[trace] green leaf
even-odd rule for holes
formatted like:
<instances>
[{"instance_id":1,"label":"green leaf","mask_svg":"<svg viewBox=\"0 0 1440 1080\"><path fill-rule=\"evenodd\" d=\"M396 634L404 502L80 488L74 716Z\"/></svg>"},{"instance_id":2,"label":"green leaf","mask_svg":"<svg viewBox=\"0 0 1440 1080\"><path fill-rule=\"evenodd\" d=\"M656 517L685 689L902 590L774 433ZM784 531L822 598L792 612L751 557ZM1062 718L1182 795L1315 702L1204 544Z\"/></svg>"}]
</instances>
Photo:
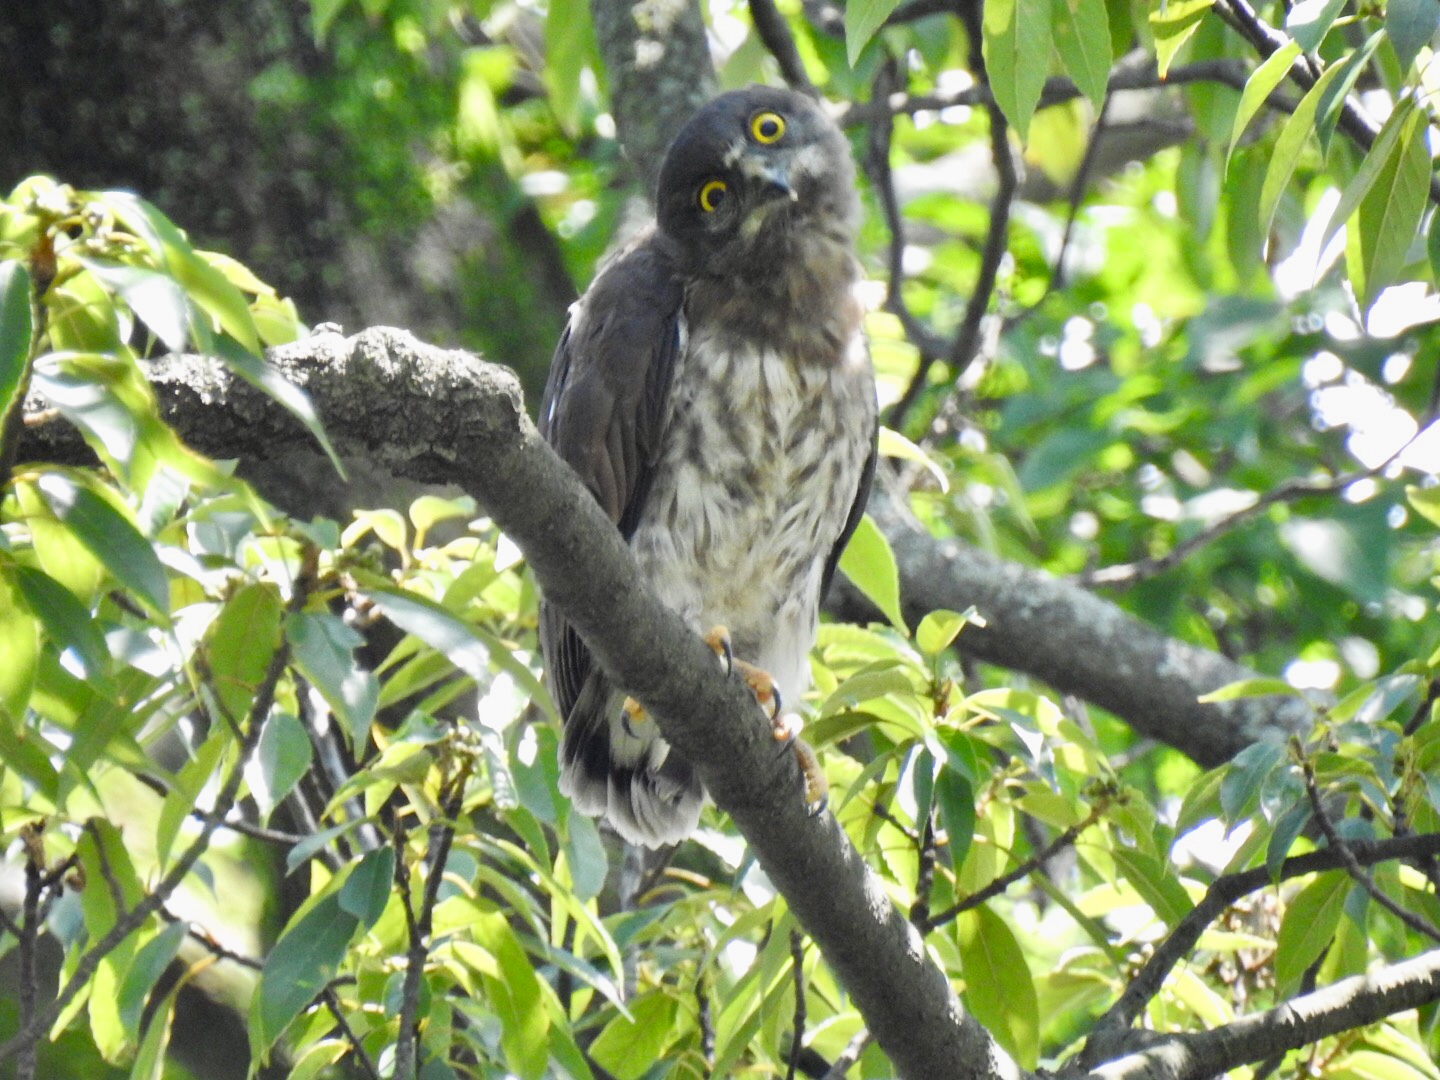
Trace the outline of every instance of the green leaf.
<instances>
[{"instance_id":1,"label":"green leaf","mask_svg":"<svg viewBox=\"0 0 1440 1080\"><path fill-rule=\"evenodd\" d=\"M839 560L839 568L847 577L887 618L896 629L908 634L901 607L898 569L889 543L868 513L863 515Z\"/></svg>"},{"instance_id":2,"label":"green leaf","mask_svg":"<svg viewBox=\"0 0 1440 1080\"><path fill-rule=\"evenodd\" d=\"M250 1042L254 1056L263 1057L285 1029L336 975L360 920L341 907L339 897L332 894L324 897L288 927L267 956L252 1000L249 1019Z\"/></svg>"},{"instance_id":3,"label":"green leaf","mask_svg":"<svg viewBox=\"0 0 1440 1080\"><path fill-rule=\"evenodd\" d=\"M912 462L926 469L935 480L940 491L946 494L949 490L949 480L944 468L922 448L898 432L882 425L878 430L877 453L881 456Z\"/></svg>"},{"instance_id":4,"label":"green leaf","mask_svg":"<svg viewBox=\"0 0 1440 1080\"><path fill-rule=\"evenodd\" d=\"M1301 51L1296 42L1288 42L1270 55L1248 79L1235 114L1231 138L1227 149L1226 162L1227 172L1231 156L1237 144L1255 116L1278 85L1284 80Z\"/></svg>"},{"instance_id":5,"label":"green leaf","mask_svg":"<svg viewBox=\"0 0 1440 1080\"><path fill-rule=\"evenodd\" d=\"M969 778L948 763L939 769L934 782L934 800L939 812L940 821L948 837L944 852L953 872L959 873L972 842L976 818L974 788Z\"/></svg>"},{"instance_id":6,"label":"green leaf","mask_svg":"<svg viewBox=\"0 0 1440 1080\"><path fill-rule=\"evenodd\" d=\"M275 368L232 340L221 338L215 342L215 351L233 371L281 405L304 426L321 447L342 479L347 477L346 470L324 430L322 422L309 395L302 389L289 381Z\"/></svg>"},{"instance_id":7,"label":"green leaf","mask_svg":"<svg viewBox=\"0 0 1440 1080\"><path fill-rule=\"evenodd\" d=\"M1428 196L1432 170L1432 160L1420 111L1416 110L1376 178L1374 184L1361 202L1357 215L1358 245L1363 265L1363 307L1368 308L1383 290L1397 281L1407 262L1410 245L1417 235Z\"/></svg>"},{"instance_id":8,"label":"green leaf","mask_svg":"<svg viewBox=\"0 0 1440 1080\"><path fill-rule=\"evenodd\" d=\"M1278 884L1280 871L1295 840L1310 822L1312 814L1308 799L1299 799L1276 819L1266 851L1266 867L1273 882Z\"/></svg>"},{"instance_id":9,"label":"green leaf","mask_svg":"<svg viewBox=\"0 0 1440 1080\"><path fill-rule=\"evenodd\" d=\"M1282 694L1289 696L1302 696L1299 691L1283 680L1269 677L1254 677L1233 682L1196 698L1201 703L1220 703L1240 699Z\"/></svg>"},{"instance_id":10,"label":"green leaf","mask_svg":"<svg viewBox=\"0 0 1440 1080\"><path fill-rule=\"evenodd\" d=\"M1326 70L1301 100L1295 111L1286 121L1274 148L1261 191L1259 219L1262 234L1268 235L1279 201L1293 174L1306 141L1314 130L1317 110L1329 87L1343 71L1343 65L1337 64Z\"/></svg>"},{"instance_id":11,"label":"green leaf","mask_svg":"<svg viewBox=\"0 0 1440 1080\"><path fill-rule=\"evenodd\" d=\"M190 311L184 292L174 279L168 275L140 267L123 265L98 259L81 257L79 261L105 286L119 295L135 314L161 341L172 352L183 352L189 339Z\"/></svg>"},{"instance_id":12,"label":"green leaf","mask_svg":"<svg viewBox=\"0 0 1440 1080\"><path fill-rule=\"evenodd\" d=\"M0 438L8 430L6 420L13 410L22 408L31 349L32 326L30 302L30 280L23 264L17 260L0 261Z\"/></svg>"},{"instance_id":13,"label":"green leaf","mask_svg":"<svg viewBox=\"0 0 1440 1080\"><path fill-rule=\"evenodd\" d=\"M1383 35L1378 30L1359 48L1344 56L1336 65L1340 73L1327 87L1321 96L1317 107L1315 128L1322 154L1328 155L1330 142L1347 98L1362 72L1366 69L1372 55Z\"/></svg>"},{"instance_id":14,"label":"green leaf","mask_svg":"<svg viewBox=\"0 0 1440 1080\"><path fill-rule=\"evenodd\" d=\"M989 83L997 105L1024 142L1027 136L1030 122L1044 87L1051 45L1051 16L1048 0L988 0L983 9L983 54Z\"/></svg>"},{"instance_id":15,"label":"green leaf","mask_svg":"<svg viewBox=\"0 0 1440 1080\"><path fill-rule=\"evenodd\" d=\"M1318 250L1324 250L1341 226L1347 224L1393 158L1398 144L1404 139L1412 137L1415 124L1421 115L1416 108L1414 97L1406 97L1399 102L1386 120L1378 136L1353 177L1346 186L1322 236Z\"/></svg>"},{"instance_id":16,"label":"green leaf","mask_svg":"<svg viewBox=\"0 0 1440 1080\"><path fill-rule=\"evenodd\" d=\"M162 619L169 620L169 586L164 569L150 544L127 518L92 490L77 484L69 477L59 473L46 473L35 484L52 513L105 567L120 584L135 593Z\"/></svg>"},{"instance_id":17,"label":"green leaf","mask_svg":"<svg viewBox=\"0 0 1440 1080\"><path fill-rule=\"evenodd\" d=\"M1024 1068L1034 1069L1038 1061L1039 1035L1039 1007L1034 983L1024 953L1006 922L984 904L958 915L956 926L962 970L965 982L964 999L970 1011Z\"/></svg>"},{"instance_id":18,"label":"green leaf","mask_svg":"<svg viewBox=\"0 0 1440 1080\"><path fill-rule=\"evenodd\" d=\"M510 1069L524 1080L536 1080L545 1075L548 1058L549 1011L543 1005L541 988L534 968L504 916L497 913L488 913L476 918L471 927L474 940L489 952L498 964L498 977L485 972L483 978L492 1009L501 1021L501 1046Z\"/></svg>"},{"instance_id":19,"label":"green leaf","mask_svg":"<svg viewBox=\"0 0 1440 1080\"><path fill-rule=\"evenodd\" d=\"M1052 0L1051 6L1053 23L1052 30L1055 48L1065 68L1081 91L1098 109L1104 101L1113 54L1108 15L1103 0Z\"/></svg>"},{"instance_id":20,"label":"green leaf","mask_svg":"<svg viewBox=\"0 0 1440 1080\"><path fill-rule=\"evenodd\" d=\"M43 571L33 567L13 566L13 580L28 607L40 620L51 642L61 651L72 650L87 676L96 678L110 666L110 655L103 636L90 610L78 601L70 591ZM0 649L0 655L14 656L6 650Z\"/></svg>"},{"instance_id":21,"label":"green leaf","mask_svg":"<svg viewBox=\"0 0 1440 1080\"><path fill-rule=\"evenodd\" d=\"M864 48L898 6L900 0L849 0L845 5L845 33L848 64L853 68Z\"/></svg>"},{"instance_id":22,"label":"green leaf","mask_svg":"<svg viewBox=\"0 0 1440 1080\"><path fill-rule=\"evenodd\" d=\"M578 900L586 902L599 894L604 885L608 869L608 855L593 819L583 814L571 813L568 818L563 845L572 883L572 890Z\"/></svg>"},{"instance_id":23,"label":"green leaf","mask_svg":"<svg viewBox=\"0 0 1440 1080\"><path fill-rule=\"evenodd\" d=\"M1285 758L1285 747L1276 740L1255 743L1241 751L1235 758L1221 780L1219 794L1221 810L1226 820L1233 825L1245 817L1258 800L1260 788Z\"/></svg>"},{"instance_id":24,"label":"green leaf","mask_svg":"<svg viewBox=\"0 0 1440 1080\"><path fill-rule=\"evenodd\" d=\"M676 1015L676 1002L662 991L654 991L640 997L629 1004L630 1016L616 1015L603 1029L590 1047L590 1058L619 1080L640 1080L659 1060L669 1042Z\"/></svg>"},{"instance_id":25,"label":"green leaf","mask_svg":"<svg viewBox=\"0 0 1440 1080\"><path fill-rule=\"evenodd\" d=\"M228 334L253 355L260 350L259 337L245 297L223 274L200 257L180 230L153 205L133 195L122 192L105 192L96 198L114 210L118 217L136 233L147 240L170 274L190 298Z\"/></svg>"},{"instance_id":26,"label":"green leaf","mask_svg":"<svg viewBox=\"0 0 1440 1080\"><path fill-rule=\"evenodd\" d=\"M1297 894L1287 907L1278 934L1274 965L1278 993L1286 996L1299 981L1302 974L1327 949L1334 938L1350 888L1350 879L1344 871L1336 870L1321 874Z\"/></svg>"},{"instance_id":27,"label":"green leaf","mask_svg":"<svg viewBox=\"0 0 1440 1080\"><path fill-rule=\"evenodd\" d=\"M311 31L316 45L323 45L328 33L336 18L346 5L349 0L310 0Z\"/></svg>"},{"instance_id":28,"label":"green leaf","mask_svg":"<svg viewBox=\"0 0 1440 1080\"><path fill-rule=\"evenodd\" d=\"M342 911L354 916L362 930L367 930L375 924L383 913L388 902L395 869L395 854L393 848L387 846L368 852L360 861L341 887L339 894L339 905Z\"/></svg>"},{"instance_id":29,"label":"green leaf","mask_svg":"<svg viewBox=\"0 0 1440 1080\"><path fill-rule=\"evenodd\" d=\"M567 133L574 136L579 122L582 78L587 63L596 53L593 25L588 4L583 0L550 0L545 19L546 61L543 74L552 109Z\"/></svg>"},{"instance_id":30,"label":"green leaf","mask_svg":"<svg viewBox=\"0 0 1440 1080\"><path fill-rule=\"evenodd\" d=\"M1328 33L1336 17L1344 6L1345 0L1303 0L1290 9L1285 21L1285 27L1300 49L1307 53L1315 51Z\"/></svg>"},{"instance_id":31,"label":"green leaf","mask_svg":"<svg viewBox=\"0 0 1440 1080\"><path fill-rule=\"evenodd\" d=\"M1180 49L1199 27L1200 22L1213 5L1213 0L1152 0L1152 9L1149 15L1149 21L1155 40L1158 71L1163 79L1172 61Z\"/></svg>"},{"instance_id":32,"label":"green leaf","mask_svg":"<svg viewBox=\"0 0 1440 1080\"><path fill-rule=\"evenodd\" d=\"M1385 6L1385 30L1399 60L1402 74L1407 73L1414 62L1421 48L1430 43L1440 26L1440 0L1388 0Z\"/></svg>"},{"instance_id":33,"label":"green leaf","mask_svg":"<svg viewBox=\"0 0 1440 1080\"><path fill-rule=\"evenodd\" d=\"M973 607L962 614L942 608L932 611L923 618L916 630L915 637L916 646L927 656L935 656L947 649L967 623L983 624Z\"/></svg>"},{"instance_id":34,"label":"green leaf","mask_svg":"<svg viewBox=\"0 0 1440 1080\"><path fill-rule=\"evenodd\" d=\"M300 612L288 616L285 622L286 636L291 645L293 665L313 684L341 721L357 753L363 750L377 706L379 684L373 674L359 667L353 656L354 650L363 644L363 638L334 615L327 613Z\"/></svg>"},{"instance_id":35,"label":"green leaf","mask_svg":"<svg viewBox=\"0 0 1440 1080\"><path fill-rule=\"evenodd\" d=\"M476 516L477 508L474 499L469 496L446 498L428 494L421 496L412 502L409 509L409 517L416 530L417 541L437 523L458 518L470 518Z\"/></svg>"},{"instance_id":36,"label":"green leaf","mask_svg":"<svg viewBox=\"0 0 1440 1080\"><path fill-rule=\"evenodd\" d=\"M118 998L119 1015L128 1039L132 1042L138 1041L140 1022L146 1000L152 988L174 958L186 936L188 927L184 920L170 924L138 950L124 977Z\"/></svg>"},{"instance_id":37,"label":"green leaf","mask_svg":"<svg viewBox=\"0 0 1440 1080\"><path fill-rule=\"evenodd\" d=\"M224 606L207 634L205 654L211 676L210 684L229 721L238 726L248 714L252 703L281 640L282 603L276 588L268 584L251 583L241 588Z\"/></svg>"},{"instance_id":38,"label":"green leaf","mask_svg":"<svg viewBox=\"0 0 1440 1080\"><path fill-rule=\"evenodd\" d=\"M37 674L40 652L40 626L28 606L23 602L18 585L12 578L13 567L0 576L0 656L5 657L0 668L0 721L9 720L7 726L17 733L21 732Z\"/></svg>"},{"instance_id":39,"label":"green leaf","mask_svg":"<svg viewBox=\"0 0 1440 1080\"><path fill-rule=\"evenodd\" d=\"M299 719L287 710L274 710L265 721L252 768L246 774L248 787L257 804L262 824L269 821L269 816L309 769L313 759L313 746Z\"/></svg>"},{"instance_id":40,"label":"green leaf","mask_svg":"<svg viewBox=\"0 0 1440 1080\"><path fill-rule=\"evenodd\" d=\"M1411 507L1433 525L1440 527L1440 487L1421 488L1414 485L1406 485L1405 490L1406 498ZM1431 236L1440 234L1440 229L1432 223ZM1440 218L1438 213L1435 218Z\"/></svg>"},{"instance_id":41,"label":"green leaf","mask_svg":"<svg viewBox=\"0 0 1440 1080\"><path fill-rule=\"evenodd\" d=\"M1184 887L1166 863L1132 849L1117 846L1111 849L1111 855L1122 875L1166 925L1173 929L1194 907Z\"/></svg>"}]
</instances>

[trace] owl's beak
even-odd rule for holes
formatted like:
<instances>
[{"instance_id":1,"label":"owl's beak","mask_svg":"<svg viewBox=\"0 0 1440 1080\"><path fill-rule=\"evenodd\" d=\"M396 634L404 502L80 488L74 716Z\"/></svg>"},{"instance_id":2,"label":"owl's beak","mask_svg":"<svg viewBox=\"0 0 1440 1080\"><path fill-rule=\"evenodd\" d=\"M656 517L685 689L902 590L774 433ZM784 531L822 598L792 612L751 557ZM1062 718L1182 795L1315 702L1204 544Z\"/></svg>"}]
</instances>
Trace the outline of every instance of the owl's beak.
<instances>
[{"instance_id":1,"label":"owl's beak","mask_svg":"<svg viewBox=\"0 0 1440 1080\"><path fill-rule=\"evenodd\" d=\"M761 204L777 201L797 202L798 196L791 184L787 168L771 162L764 162L748 159L742 166L742 171L752 183Z\"/></svg>"}]
</instances>

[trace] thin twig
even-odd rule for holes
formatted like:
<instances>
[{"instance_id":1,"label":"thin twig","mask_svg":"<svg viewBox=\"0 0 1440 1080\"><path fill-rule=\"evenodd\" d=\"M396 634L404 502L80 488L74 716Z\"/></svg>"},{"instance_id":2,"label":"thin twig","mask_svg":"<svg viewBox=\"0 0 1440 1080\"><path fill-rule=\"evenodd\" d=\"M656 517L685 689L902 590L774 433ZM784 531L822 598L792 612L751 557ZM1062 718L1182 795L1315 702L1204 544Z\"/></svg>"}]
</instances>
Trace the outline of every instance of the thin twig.
<instances>
[{"instance_id":1,"label":"thin twig","mask_svg":"<svg viewBox=\"0 0 1440 1080\"><path fill-rule=\"evenodd\" d=\"M1078 1063L1087 1068L1095 1065L1118 1034L1129 1028L1146 1005L1160 990L1171 970L1194 951L1197 941L1213 921L1241 897L1270 886L1273 882L1342 866L1340 852L1329 848L1285 859L1274 879L1266 866L1218 877L1208 888L1205 895L1160 944L1113 1005L1093 1027ZM1397 859L1410 859L1440 854L1440 832L1352 844L1349 853L1363 866Z\"/></svg>"},{"instance_id":2,"label":"thin twig","mask_svg":"<svg viewBox=\"0 0 1440 1080\"><path fill-rule=\"evenodd\" d=\"M713 1023L711 1002L702 976L696 983L695 992L697 1003L697 1024L700 1036L700 1053L708 1069L713 1067L716 1037Z\"/></svg>"},{"instance_id":3,"label":"thin twig","mask_svg":"<svg viewBox=\"0 0 1440 1080\"><path fill-rule=\"evenodd\" d=\"M1065 264L1072 240L1080 208L1106 124L1109 108L1112 99L1111 94L1107 89L1092 127L1081 162L1072 181L1068 197L1068 213L1060 247L1044 297L1063 287L1066 279Z\"/></svg>"},{"instance_id":4,"label":"thin twig","mask_svg":"<svg viewBox=\"0 0 1440 1080\"><path fill-rule=\"evenodd\" d=\"M845 1075L856 1062L872 1040L871 1032L862 1028L849 1042L820 1080L844 1080Z\"/></svg>"},{"instance_id":5,"label":"thin twig","mask_svg":"<svg viewBox=\"0 0 1440 1080\"><path fill-rule=\"evenodd\" d=\"M1095 806L1084 820L1066 829L1042 850L1020 864L1009 873L996 878L983 888L971 894L944 911L930 919L927 925L920 927L923 932L928 932L953 920L962 913L974 908L1005 891L1010 885L1023 879L1064 850L1074 844L1080 835L1099 820L1103 813L1103 807Z\"/></svg>"},{"instance_id":6,"label":"thin twig","mask_svg":"<svg viewBox=\"0 0 1440 1080\"><path fill-rule=\"evenodd\" d=\"M418 1009L420 985L433 926L433 913L455 829L455 821L461 809L468 772L461 770L450 783L450 789L442 801L441 816L432 822L428 834L429 847L424 888L418 913L413 911L408 874L403 865L403 839L397 840L396 879L402 890L409 940L405 977L403 982L394 1074L400 1080L406 1080L418 1074L417 1031L416 1013ZM403 833L397 828L396 837L403 838Z\"/></svg>"},{"instance_id":7,"label":"thin twig","mask_svg":"<svg viewBox=\"0 0 1440 1080\"><path fill-rule=\"evenodd\" d=\"M923 933L930 927L930 901L937 855L934 833L934 813L933 808L926 818L918 847L918 866L916 886L916 897L908 916L912 924Z\"/></svg>"},{"instance_id":8,"label":"thin twig","mask_svg":"<svg viewBox=\"0 0 1440 1080\"><path fill-rule=\"evenodd\" d=\"M1077 583L1088 588L1100 586L1123 589L1170 569L1194 551L1211 543L1232 529L1257 516L1270 507L1304 498L1339 494L1355 483L1381 475L1409 449L1435 418L1428 414L1418 426L1416 433L1384 460L1376 465L1326 480L1292 477L1258 496L1255 501L1221 518L1179 543L1162 555L1085 571L1075 576Z\"/></svg>"},{"instance_id":9,"label":"thin twig","mask_svg":"<svg viewBox=\"0 0 1440 1080\"><path fill-rule=\"evenodd\" d=\"M322 993L321 997L337 1026L349 1044L352 1052L368 1080L381 1080L381 1075L359 1037L344 1016L339 999L332 984L326 986Z\"/></svg>"},{"instance_id":10,"label":"thin twig","mask_svg":"<svg viewBox=\"0 0 1440 1080\"><path fill-rule=\"evenodd\" d=\"M788 25L777 9L773 0L749 0L749 8L753 25L762 43L774 58L787 85L791 88L813 98L818 98L818 93L806 72Z\"/></svg>"},{"instance_id":11,"label":"thin twig","mask_svg":"<svg viewBox=\"0 0 1440 1080\"><path fill-rule=\"evenodd\" d=\"M786 1076L786 1080L794 1080L803 1042L806 1020L806 999L803 967L804 955L804 937L799 928L790 930L790 945L795 1001L793 1019L793 1033Z\"/></svg>"},{"instance_id":12,"label":"thin twig","mask_svg":"<svg viewBox=\"0 0 1440 1080\"><path fill-rule=\"evenodd\" d=\"M29 1030L35 1023L37 979L35 955L38 933L40 899L42 890L43 843L39 838L45 826L43 820L22 826L22 834L26 834L24 877L25 883L19 939L20 995L20 1025L22 1031ZM37 1064L37 1043L33 1040L22 1044L16 1074L17 1080L34 1080Z\"/></svg>"},{"instance_id":13,"label":"thin twig","mask_svg":"<svg viewBox=\"0 0 1440 1080\"><path fill-rule=\"evenodd\" d=\"M1324 808L1318 787L1312 762L1305 758L1302 762L1302 771L1312 813L1325 836L1330 848L1336 851L1346 872L1373 900L1415 932L1440 944L1440 931L1405 909L1383 892L1359 864L1348 845L1338 833Z\"/></svg>"},{"instance_id":14,"label":"thin twig","mask_svg":"<svg viewBox=\"0 0 1440 1080\"><path fill-rule=\"evenodd\" d=\"M275 692L289 659L288 646L283 640L273 654L257 689L248 717L248 730L242 739L238 756L197 836L183 852L158 886L112 925L111 929L81 956L67 982L47 1007L37 1013L9 1040L0 1046L0 1062L34 1044L42 1032L50 1027L73 998L93 977L101 962L164 905L208 849L214 833L233 805L243 780L244 769L259 740L263 720L273 704ZM313 548L305 549L306 567L295 584L288 610L295 611L302 607L316 574L318 556Z\"/></svg>"}]
</instances>

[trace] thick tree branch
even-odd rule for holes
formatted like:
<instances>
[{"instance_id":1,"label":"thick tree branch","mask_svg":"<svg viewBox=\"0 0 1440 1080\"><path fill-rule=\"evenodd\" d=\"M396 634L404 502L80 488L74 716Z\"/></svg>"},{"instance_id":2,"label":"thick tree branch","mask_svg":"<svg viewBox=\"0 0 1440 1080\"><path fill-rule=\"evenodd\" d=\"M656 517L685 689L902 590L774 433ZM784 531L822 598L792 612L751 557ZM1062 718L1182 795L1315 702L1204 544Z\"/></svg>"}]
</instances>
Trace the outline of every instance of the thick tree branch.
<instances>
[{"instance_id":1,"label":"thick tree branch","mask_svg":"<svg viewBox=\"0 0 1440 1080\"><path fill-rule=\"evenodd\" d=\"M1179 1033L1154 1039L1153 1045L1100 1066L1083 1075L1088 1080L1201 1080L1284 1050L1296 1049L1331 1035L1364 1026L1394 1014L1440 999L1440 949L1432 951L1372 973L1344 979L1326 988L1207 1031Z\"/></svg>"},{"instance_id":2,"label":"thick tree branch","mask_svg":"<svg viewBox=\"0 0 1440 1080\"><path fill-rule=\"evenodd\" d=\"M793 755L776 755L770 728L741 682L725 677L707 646L649 592L625 543L570 468L540 439L526 413L518 382L510 372L463 353L427 348L400 331L371 330L349 340L327 333L271 354L278 367L309 390L342 452L365 453L417 481L457 483L479 501L522 550L547 597L562 607L604 669L660 720L665 736L696 764L715 803L729 814L865 1016L867 1024L902 1076L1017 1077L1024 1075L961 1008L944 974L928 959L919 935L894 905L832 816L807 814ZM156 364L151 374L167 418L195 448L215 456L287 455L308 441L297 424L254 389L199 357L179 357Z\"/></svg>"}]
</instances>

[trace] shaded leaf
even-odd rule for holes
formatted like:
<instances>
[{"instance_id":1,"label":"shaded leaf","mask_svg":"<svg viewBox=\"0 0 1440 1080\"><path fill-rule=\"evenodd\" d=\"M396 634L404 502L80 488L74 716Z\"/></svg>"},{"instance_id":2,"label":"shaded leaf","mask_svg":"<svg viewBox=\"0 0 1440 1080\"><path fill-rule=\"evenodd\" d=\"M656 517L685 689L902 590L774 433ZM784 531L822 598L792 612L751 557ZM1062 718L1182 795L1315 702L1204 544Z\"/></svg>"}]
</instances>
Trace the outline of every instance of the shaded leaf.
<instances>
[{"instance_id":1,"label":"shaded leaf","mask_svg":"<svg viewBox=\"0 0 1440 1080\"><path fill-rule=\"evenodd\" d=\"M1415 60L1421 48L1430 43L1440 26L1440 0L1388 0L1385 6L1385 30L1399 60L1402 72L1407 72Z\"/></svg>"},{"instance_id":2,"label":"shaded leaf","mask_svg":"<svg viewBox=\"0 0 1440 1080\"><path fill-rule=\"evenodd\" d=\"M170 924L138 950L121 986L118 1000L120 1017L129 1041L138 1041L140 1022L145 1003L151 989L177 954L180 946L187 934L188 926L183 920Z\"/></svg>"},{"instance_id":3,"label":"shaded leaf","mask_svg":"<svg viewBox=\"0 0 1440 1080\"><path fill-rule=\"evenodd\" d=\"M331 894L324 897L288 926L267 957L250 1008L249 1027L252 1052L258 1057L264 1056L283 1031L335 976L359 921L341 907L338 895Z\"/></svg>"},{"instance_id":4,"label":"shaded leaf","mask_svg":"<svg viewBox=\"0 0 1440 1080\"><path fill-rule=\"evenodd\" d=\"M355 918L363 931L371 928L381 916L389 900L395 869L395 853L393 848L386 846L367 852L346 879L339 892L338 899L340 909Z\"/></svg>"},{"instance_id":5,"label":"shaded leaf","mask_svg":"<svg viewBox=\"0 0 1440 1080\"><path fill-rule=\"evenodd\" d=\"M99 676L110 664L110 655L103 636L91 612L66 588L43 571L33 567L13 566L13 582L31 611L40 619L51 642L60 650L72 650L87 676ZM0 648L0 655L11 657L16 655Z\"/></svg>"},{"instance_id":6,"label":"shaded leaf","mask_svg":"<svg viewBox=\"0 0 1440 1080\"><path fill-rule=\"evenodd\" d=\"M850 0L845 5L845 36L848 63L854 67L863 49L899 4L899 0Z\"/></svg>"},{"instance_id":7,"label":"shaded leaf","mask_svg":"<svg viewBox=\"0 0 1440 1080\"><path fill-rule=\"evenodd\" d=\"M341 720L345 730L357 752L364 746L378 702L378 683L373 674L360 668L352 654L363 642L363 638L334 615L326 613L298 612L285 619L285 633L291 647L292 663L320 692L325 701Z\"/></svg>"},{"instance_id":8,"label":"shaded leaf","mask_svg":"<svg viewBox=\"0 0 1440 1080\"><path fill-rule=\"evenodd\" d=\"M1342 73L1343 66L1338 64L1327 69L1304 96L1294 112L1285 122L1270 158L1260 196L1259 219L1262 234L1268 234L1280 199L1293 174L1305 143L1314 130L1317 111L1328 88Z\"/></svg>"}]
</instances>

